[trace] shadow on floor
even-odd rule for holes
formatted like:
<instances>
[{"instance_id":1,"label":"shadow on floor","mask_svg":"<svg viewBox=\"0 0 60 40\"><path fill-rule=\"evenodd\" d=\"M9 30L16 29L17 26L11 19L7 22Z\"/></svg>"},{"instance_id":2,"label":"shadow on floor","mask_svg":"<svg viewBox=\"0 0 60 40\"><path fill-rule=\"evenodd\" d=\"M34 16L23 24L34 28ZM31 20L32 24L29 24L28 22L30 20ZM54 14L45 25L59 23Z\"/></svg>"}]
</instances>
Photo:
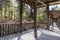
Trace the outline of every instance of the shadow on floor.
<instances>
[{"instance_id":1,"label":"shadow on floor","mask_svg":"<svg viewBox=\"0 0 60 40\"><path fill-rule=\"evenodd\" d=\"M38 35L38 38L37 39L33 39L34 37L33 35L35 34L30 32L34 32L33 29L23 32L21 35L19 32L18 34L13 34L13 35L4 36L4 37L0 38L0 40L60 40L60 36L57 36L54 34L53 33L48 33L46 30L43 30L43 29L38 29L38 32L37 33L41 35ZM53 34L53 35L50 35L50 34ZM48 33L47 35L46 33ZM30 38L30 39L27 39ZM44 33L44 32L46 32ZM27 34L29 34L27 35ZM22 37L22 36L24 36ZM50 31L49 31L50 32ZM30 36L30 37L29 37ZM32 36L33 36L33 37ZM32 37L32 38L31 38Z\"/></svg>"},{"instance_id":2,"label":"shadow on floor","mask_svg":"<svg viewBox=\"0 0 60 40\"><path fill-rule=\"evenodd\" d=\"M0 37L0 40L24 40L20 37L23 35L26 35L28 33L33 32L33 29L32 29L22 32L22 34L19 33L17 34L6 35L2 37Z\"/></svg>"},{"instance_id":3,"label":"shadow on floor","mask_svg":"<svg viewBox=\"0 0 60 40\"><path fill-rule=\"evenodd\" d=\"M55 34L51 35L45 34L45 33L39 30L41 33L41 35L36 39L39 40L60 40L60 37L56 36L52 36Z\"/></svg>"}]
</instances>

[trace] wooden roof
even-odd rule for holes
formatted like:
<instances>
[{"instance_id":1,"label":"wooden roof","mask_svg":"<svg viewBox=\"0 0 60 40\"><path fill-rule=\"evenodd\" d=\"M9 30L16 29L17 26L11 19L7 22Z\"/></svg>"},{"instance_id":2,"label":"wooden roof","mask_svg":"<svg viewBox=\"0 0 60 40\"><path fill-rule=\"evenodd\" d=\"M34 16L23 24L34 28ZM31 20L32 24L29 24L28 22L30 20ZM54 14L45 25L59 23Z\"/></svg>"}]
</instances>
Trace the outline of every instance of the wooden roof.
<instances>
[{"instance_id":1,"label":"wooden roof","mask_svg":"<svg viewBox=\"0 0 60 40\"><path fill-rule=\"evenodd\" d=\"M60 1L60 0L37 0L37 7L44 6L46 4L54 2ZM34 3L35 0L24 0L25 3L31 5L29 6L33 7Z\"/></svg>"},{"instance_id":2,"label":"wooden roof","mask_svg":"<svg viewBox=\"0 0 60 40\"><path fill-rule=\"evenodd\" d=\"M53 18L60 18L60 11L50 11L50 12L53 16Z\"/></svg>"}]
</instances>

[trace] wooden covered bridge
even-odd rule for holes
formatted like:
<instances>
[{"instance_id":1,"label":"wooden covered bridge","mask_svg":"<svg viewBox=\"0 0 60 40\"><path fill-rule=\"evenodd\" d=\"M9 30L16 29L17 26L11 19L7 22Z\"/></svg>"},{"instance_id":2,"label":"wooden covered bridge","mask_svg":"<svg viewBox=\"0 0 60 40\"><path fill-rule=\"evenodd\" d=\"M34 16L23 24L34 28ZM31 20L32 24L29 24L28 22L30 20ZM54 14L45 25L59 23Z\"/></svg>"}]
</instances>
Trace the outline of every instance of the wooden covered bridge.
<instances>
[{"instance_id":1,"label":"wooden covered bridge","mask_svg":"<svg viewBox=\"0 0 60 40\"><path fill-rule=\"evenodd\" d=\"M4 37L5 37L5 40L8 40L11 39L11 40L60 40L60 34L58 34L54 32L48 31L47 30L50 30L50 25L52 25L53 28L53 22L55 21L55 22L58 21L58 19L60 18L60 14L59 15L60 11L50 11L49 8L50 5L55 5L60 3L60 0L18 0L20 2L20 12L19 13L20 14L20 22L19 23L14 23L12 24L12 23L10 24L9 23L1 23L1 25L0 25L0 35L1 37L0 37L0 40L2 40L3 39L4 40ZM31 8L34 9L34 23L33 23L33 28L34 28L34 30L31 29L31 30L25 31L25 32L23 32L23 27L22 26L23 26L22 19L24 17L22 15L23 14L23 5L26 4L30 5ZM38 29L38 27L37 27L37 8L40 8L40 7L46 7L46 14L47 14L48 21L46 25L47 25L46 28L47 30L44 29ZM11 35L10 35L11 33L16 33L11 31L10 33L8 29L15 30L18 34L15 34L15 36L14 35L12 35L13 36L13 38L11 38ZM38 38L38 36L42 34L42 37L40 38L40 37ZM10 36L10 39L9 36L6 36L6 34L9 34ZM19 37L23 35L24 37L22 37L22 39L20 39L21 37ZM45 35L44 33L49 34L49 35ZM32 38L28 39L28 37L32 37ZM5 26L7 27L7 29L4 28ZM33 38L32 36L34 36L36 39ZM33 32L32 31L34 31L34 35L33 35ZM27 37L27 38L24 39L24 37ZM1 27L3 27L3 29L1 29ZM51 35L55 35L55 36L51 36ZM9 28L10 26L11 28ZM3 30L2 32L1 30ZM20 33L18 33L19 31ZM22 34L20 35L20 33ZM6 30L6 33L5 30ZM8 24L6 25L6 24ZM19 26L17 27L17 26ZM16 28L18 28L16 29ZM41 30L39 31L39 30ZM28 32L28 31L30 31ZM29 32L31 32L29 33ZM25 34L27 34L25 35ZM46 38L48 38L46 39ZM4 25L3 25L4 24ZM27 24L26 25L27 25ZM14 27L13 26L14 26ZM16 26L16 27L15 26ZM12 28L12 29L11 28ZM60 32L60 31L59 32ZM41 33L42 32L42 33ZM43 34L42 34L43 33ZM31 34L31 35L30 35ZM51 34L51 35L50 35ZM3 36L3 37L2 37Z\"/></svg>"}]
</instances>

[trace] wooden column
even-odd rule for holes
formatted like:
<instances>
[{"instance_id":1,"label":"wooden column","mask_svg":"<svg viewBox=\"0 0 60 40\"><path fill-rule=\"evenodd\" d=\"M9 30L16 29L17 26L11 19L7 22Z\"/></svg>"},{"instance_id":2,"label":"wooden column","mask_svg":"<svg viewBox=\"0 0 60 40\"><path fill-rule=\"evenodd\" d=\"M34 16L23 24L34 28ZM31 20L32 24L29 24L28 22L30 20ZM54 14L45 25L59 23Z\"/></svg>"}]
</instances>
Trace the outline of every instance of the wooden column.
<instances>
[{"instance_id":1,"label":"wooden column","mask_svg":"<svg viewBox=\"0 0 60 40\"><path fill-rule=\"evenodd\" d=\"M48 21L47 25L47 29L49 29L49 20L50 22L49 17L49 4L50 3L46 4L46 10Z\"/></svg>"},{"instance_id":2,"label":"wooden column","mask_svg":"<svg viewBox=\"0 0 60 40\"><path fill-rule=\"evenodd\" d=\"M22 32L22 20L23 8L23 0L20 0L20 14L19 12L20 18L20 32Z\"/></svg>"},{"instance_id":3,"label":"wooden column","mask_svg":"<svg viewBox=\"0 0 60 40\"><path fill-rule=\"evenodd\" d=\"M37 37L37 7L36 0L35 0L34 5L34 35L36 39Z\"/></svg>"},{"instance_id":4,"label":"wooden column","mask_svg":"<svg viewBox=\"0 0 60 40\"><path fill-rule=\"evenodd\" d=\"M1 36L1 24L0 26L0 38Z\"/></svg>"}]
</instances>

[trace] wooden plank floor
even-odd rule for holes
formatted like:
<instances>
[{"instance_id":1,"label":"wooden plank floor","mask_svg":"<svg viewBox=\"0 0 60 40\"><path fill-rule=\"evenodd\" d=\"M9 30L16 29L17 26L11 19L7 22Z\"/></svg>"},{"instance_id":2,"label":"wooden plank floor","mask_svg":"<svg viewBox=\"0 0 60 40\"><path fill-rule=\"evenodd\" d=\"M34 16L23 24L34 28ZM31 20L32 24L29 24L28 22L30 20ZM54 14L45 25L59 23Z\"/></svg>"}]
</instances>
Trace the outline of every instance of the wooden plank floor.
<instances>
[{"instance_id":1,"label":"wooden plank floor","mask_svg":"<svg viewBox=\"0 0 60 40\"><path fill-rule=\"evenodd\" d=\"M0 40L35 40L34 35L34 30L32 29L25 31L21 34L20 33L9 35L8 36L0 37ZM37 30L38 36L37 40L60 40L60 34L58 34L54 32L43 29L39 29Z\"/></svg>"}]
</instances>

